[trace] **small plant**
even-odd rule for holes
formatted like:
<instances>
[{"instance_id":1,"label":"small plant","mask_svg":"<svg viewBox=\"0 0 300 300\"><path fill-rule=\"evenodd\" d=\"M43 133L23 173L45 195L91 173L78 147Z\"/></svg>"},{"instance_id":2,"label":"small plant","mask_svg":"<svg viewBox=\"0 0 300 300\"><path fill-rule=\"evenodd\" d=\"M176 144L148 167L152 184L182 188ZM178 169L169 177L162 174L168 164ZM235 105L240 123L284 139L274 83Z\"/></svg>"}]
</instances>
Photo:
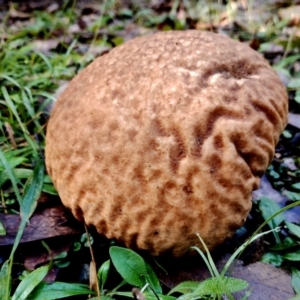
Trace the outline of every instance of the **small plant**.
<instances>
[{"instance_id":1,"label":"small plant","mask_svg":"<svg viewBox=\"0 0 300 300\"><path fill-rule=\"evenodd\" d=\"M177 299L183 300L198 299L206 299L203 297L209 297L209 299L222 299L222 295L226 295L230 300L234 300L232 293L240 291L245 289L248 287L248 283L243 280L231 277L225 276L226 273L231 263L238 254L248 245L249 241L242 245L231 257L224 267L220 274L217 269L208 249L204 242L199 234L197 235L206 252L206 257L204 252L197 247L192 247L192 249L195 249L201 256L209 270L212 277L207 279L200 283L196 282L184 282L180 284L171 290L168 294L172 294L176 292L182 293L184 294ZM247 291L243 299L247 299L251 292ZM258 235L250 241L252 242L261 235Z\"/></svg>"},{"instance_id":2,"label":"small plant","mask_svg":"<svg viewBox=\"0 0 300 300\"><path fill-rule=\"evenodd\" d=\"M132 292L120 291L120 288L127 284L139 288L147 300L157 299L168 300L172 300L176 299L175 297L163 295L162 287L156 275L150 265L138 254L132 250L116 246L111 246L109 252L111 260L106 260L98 270L98 277L101 295L101 299L112 299L113 296L120 296L132 298L133 296ZM124 280L112 290L108 291L104 289L105 284L107 280L109 271L111 267L111 261L117 271ZM92 299L98 299L97 297Z\"/></svg>"}]
</instances>

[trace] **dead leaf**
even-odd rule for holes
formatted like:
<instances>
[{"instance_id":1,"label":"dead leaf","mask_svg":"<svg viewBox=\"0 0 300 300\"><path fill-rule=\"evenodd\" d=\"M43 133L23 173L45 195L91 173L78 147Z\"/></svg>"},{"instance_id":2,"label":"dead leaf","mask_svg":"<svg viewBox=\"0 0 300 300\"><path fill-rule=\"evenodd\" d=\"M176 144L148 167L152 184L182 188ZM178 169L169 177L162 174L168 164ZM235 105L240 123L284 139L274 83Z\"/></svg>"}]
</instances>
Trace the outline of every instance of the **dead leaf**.
<instances>
[{"instance_id":1,"label":"dead leaf","mask_svg":"<svg viewBox=\"0 0 300 300\"><path fill-rule=\"evenodd\" d=\"M96 265L94 261L92 261L90 262L89 279L89 283L90 289L96 292L98 291L98 280L97 276Z\"/></svg>"},{"instance_id":2,"label":"dead leaf","mask_svg":"<svg viewBox=\"0 0 300 300\"><path fill-rule=\"evenodd\" d=\"M249 283L249 287L247 290L251 290L251 294L248 300L278 300L289 299L295 295L290 283L291 281L291 276L284 270L275 267L271 265L259 262L245 266L237 267L232 271L231 276L245 280ZM236 300L242 299L244 292L240 292L235 294Z\"/></svg>"},{"instance_id":3,"label":"dead leaf","mask_svg":"<svg viewBox=\"0 0 300 300\"><path fill-rule=\"evenodd\" d=\"M31 14L29 13L27 13L20 11L15 10L13 6L11 6L9 12L9 16L10 18L19 19L27 19L31 17Z\"/></svg>"},{"instance_id":4,"label":"dead leaf","mask_svg":"<svg viewBox=\"0 0 300 300\"><path fill-rule=\"evenodd\" d=\"M33 242L26 244L27 247L22 247L22 253L25 258L24 261L24 265L27 270L34 270L40 266L48 264L52 260L58 255L64 252L68 252L74 242L74 237L69 236L61 238L57 237L47 241L47 244L51 250L50 255L43 246L38 242ZM51 269L46 276L43 281L48 283L52 283L55 281L60 270L60 268L54 264Z\"/></svg>"},{"instance_id":5,"label":"dead leaf","mask_svg":"<svg viewBox=\"0 0 300 300\"><path fill-rule=\"evenodd\" d=\"M32 244L30 248L23 250L25 258L24 263L25 267L29 270L33 270L40 266L50 262L50 260L52 260L59 254L63 252L68 252L73 242L71 238L65 238L58 240L57 238L47 242L47 244L51 250L51 251L50 255L46 250L46 249L41 246L37 246L31 247L33 246Z\"/></svg>"},{"instance_id":6,"label":"dead leaf","mask_svg":"<svg viewBox=\"0 0 300 300\"><path fill-rule=\"evenodd\" d=\"M59 44L59 41L54 39L48 39L46 40L37 40L33 42L34 48L34 49L42 52L45 53L49 52L49 51L57 48Z\"/></svg>"},{"instance_id":7,"label":"dead leaf","mask_svg":"<svg viewBox=\"0 0 300 300\"><path fill-rule=\"evenodd\" d=\"M47 208L40 212L33 215L33 216L30 220L30 222L26 227L23 235L21 241L21 243L49 238L51 237L65 235L76 234L82 232L83 230L82 224L75 220L74 218L66 208L62 206L56 206L58 207ZM20 222L20 217L17 215L12 215L0 213L0 219L7 232L6 236L0 236L0 246L9 245L13 244L17 233Z\"/></svg>"},{"instance_id":8,"label":"dead leaf","mask_svg":"<svg viewBox=\"0 0 300 300\"><path fill-rule=\"evenodd\" d=\"M133 288L132 291L133 296L135 300L146 300L146 299L142 292L137 288Z\"/></svg>"},{"instance_id":9,"label":"dead leaf","mask_svg":"<svg viewBox=\"0 0 300 300\"><path fill-rule=\"evenodd\" d=\"M278 10L278 14L281 19L285 19L289 21L289 25L292 26L298 26L300 23L300 5L293 5L295 6L290 6L286 8L282 8Z\"/></svg>"},{"instance_id":10,"label":"dead leaf","mask_svg":"<svg viewBox=\"0 0 300 300\"><path fill-rule=\"evenodd\" d=\"M9 139L14 149L18 148L17 147L17 145L15 141L13 128L11 126L8 122L5 122L4 124L9 137Z\"/></svg>"}]
</instances>

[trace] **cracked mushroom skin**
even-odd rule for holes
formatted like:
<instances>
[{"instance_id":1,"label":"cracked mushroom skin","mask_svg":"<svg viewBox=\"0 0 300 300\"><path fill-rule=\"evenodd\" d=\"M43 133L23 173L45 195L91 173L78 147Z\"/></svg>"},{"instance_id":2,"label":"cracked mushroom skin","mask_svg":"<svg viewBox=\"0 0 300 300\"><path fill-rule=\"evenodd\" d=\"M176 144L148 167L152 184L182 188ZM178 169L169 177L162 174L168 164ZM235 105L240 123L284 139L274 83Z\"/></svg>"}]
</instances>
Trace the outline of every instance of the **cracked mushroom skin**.
<instances>
[{"instance_id":1,"label":"cracked mushroom skin","mask_svg":"<svg viewBox=\"0 0 300 300\"><path fill-rule=\"evenodd\" d=\"M48 123L46 141L46 167L63 202L77 218L85 221L87 225L94 225L99 233L110 239L115 239L130 248L147 250L153 255L170 253L174 256L181 256L193 245L201 246L196 233L200 234L209 249L213 249L243 224L251 208L251 192L259 187L260 178L273 158L275 145L287 121L288 100L285 90L276 74L262 56L244 44L214 33L195 31L157 33L137 38L121 45L93 62L72 80L55 105Z\"/></svg>"}]
</instances>

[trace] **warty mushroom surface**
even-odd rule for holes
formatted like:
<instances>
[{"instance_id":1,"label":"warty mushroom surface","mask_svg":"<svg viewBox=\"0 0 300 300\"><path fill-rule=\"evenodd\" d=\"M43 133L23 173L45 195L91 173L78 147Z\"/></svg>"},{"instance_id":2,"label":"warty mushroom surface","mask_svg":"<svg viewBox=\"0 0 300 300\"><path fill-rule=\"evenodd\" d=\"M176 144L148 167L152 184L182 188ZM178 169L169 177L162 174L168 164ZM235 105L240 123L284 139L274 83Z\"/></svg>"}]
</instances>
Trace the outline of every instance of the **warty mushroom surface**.
<instances>
[{"instance_id":1,"label":"warty mushroom surface","mask_svg":"<svg viewBox=\"0 0 300 300\"><path fill-rule=\"evenodd\" d=\"M154 255L170 253L174 256L181 256L193 245L200 246L196 233L200 234L210 250L220 244L245 222L252 205L251 197L252 191L258 188L260 179L273 158L275 145L287 121L288 102L286 92L278 77L262 56L244 44L217 34L192 30L184 31L162 32L137 38L117 47L104 56L98 58L74 78L55 104L47 127L46 146L46 166L63 203L70 208L76 218L96 227L97 231L108 238L115 239L130 248L147 250Z\"/></svg>"}]
</instances>

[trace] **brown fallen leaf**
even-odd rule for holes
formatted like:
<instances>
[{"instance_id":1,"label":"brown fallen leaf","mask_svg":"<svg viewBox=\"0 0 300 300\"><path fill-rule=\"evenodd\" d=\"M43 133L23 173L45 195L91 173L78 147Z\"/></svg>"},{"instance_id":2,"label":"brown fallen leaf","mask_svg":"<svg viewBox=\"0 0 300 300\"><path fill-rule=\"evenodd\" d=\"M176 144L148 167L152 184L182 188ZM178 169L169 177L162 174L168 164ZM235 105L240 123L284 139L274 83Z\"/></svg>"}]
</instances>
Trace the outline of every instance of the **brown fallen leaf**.
<instances>
[{"instance_id":1,"label":"brown fallen leaf","mask_svg":"<svg viewBox=\"0 0 300 300\"><path fill-rule=\"evenodd\" d=\"M25 229L25 230L21 239L21 243L38 240L44 239L56 236L75 234L83 232L83 225L79 222L74 219L66 208L61 205L55 207L47 208L33 215ZM7 233L5 236L0 236L0 246L9 245L13 244L19 227L20 221L20 217L17 215L12 215L0 213L0 219Z\"/></svg>"},{"instance_id":2,"label":"brown fallen leaf","mask_svg":"<svg viewBox=\"0 0 300 300\"><path fill-rule=\"evenodd\" d=\"M231 276L242 279L246 280L249 284L248 290L251 289L251 294L248 300L282 300L289 299L295 296L295 294L290 284L291 280L291 276L284 270L275 267L271 265L259 262L246 266L237 267L232 271ZM241 300L244 294L240 292L235 294L237 300Z\"/></svg>"},{"instance_id":3,"label":"brown fallen leaf","mask_svg":"<svg viewBox=\"0 0 300 300\"><path fill-rule=\"evenodd\" d=\"M47 243L52 253L48 253L46 249L41 245L33 244L28 247L23 248L24 266L29 270L33 270L40 266L50 262L52 260L58 255L63 252L68 252L72 246L74 238L68 237L64 237L63 239L59 239L55 238L50 241L48 239Z\"/></svg>"},{"instance_id":4,"label":"brown fallen leaf","mask_svg":"<svg viewBox=\"0 0 300 300\"><path fill-rule=\"evenodd\" d=\"M48 253L46 249L42 245L40 242L31 242L26 244L26 247L22 247L22 251L24 258L24 265L27 270L34 270L39 267L43 265L49 264L50 261L55 259L55 257L63 252L68 252L74 242L74 236L62 237L56 237L47 241L47 246L51 249L51 253ZM54 262L51 269L43 281L49 283L53 283L56 279L60 269Z\"/></svg>"},{"instance_id":5,"label":"brown fallen leaf","mask_svg":"<svg viewBox=\"0 0 300 300\"><path fill-rule=\"evenodd\" d=\"M281 19L285 19L289 21L289 25L292 26L298 26L300 23L300 5L293 5L295 6L290 6L286 8L283 8L279 9L278 14Z\"/></svg>"},{"instance_id":6,"label":"brown fallen leaf","mask_svg":"<svg viewBox=\"0 0 300 300\"><path fill-rule=\"evenodd\" d=\"M135 300L146 300L146 299L142 292L137 288L133 288L132 291L133 296Z\"/></svg>"},{"instance_id":7,"label":"brown fallen leaf","mask_svg":"<svg viewBox=\"0 0 300 300\"><path fill-rule=\"evenodd\" d=\"M96 292L98 292L99 288L98 287L98 281L97 274L96 265L94 261L91 261L90 264L89 277L89 281L90 289Z\"/></svg>"},{"instance_id":8,"label":"brown fallen leaf","mask_svg":"<svg viewBox=\"0 0 300 300\"><path fill-rule=\"evenodd\" d=\"M40 51L44 53L46 53L50 51L51 50L55 49L59 45L59 41L55 39L49 39L45 40L36 40L32 42L33 45L35 50Z\"/></svg>"}]
</instances>

